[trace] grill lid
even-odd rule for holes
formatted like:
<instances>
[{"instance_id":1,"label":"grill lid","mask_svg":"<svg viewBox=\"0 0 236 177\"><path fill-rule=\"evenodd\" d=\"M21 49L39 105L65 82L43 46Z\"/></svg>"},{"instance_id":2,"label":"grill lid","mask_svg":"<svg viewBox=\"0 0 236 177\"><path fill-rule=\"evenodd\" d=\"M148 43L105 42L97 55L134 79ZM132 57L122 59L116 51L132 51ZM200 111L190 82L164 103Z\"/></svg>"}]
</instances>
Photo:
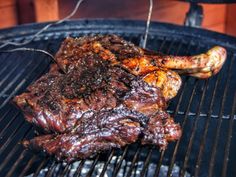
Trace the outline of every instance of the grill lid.
<instances>
[{"instance_id":1,"label":"grill lid","mask_svg":"<svg viewBox=\"0 0 236 177\"><path fill-rule=\"evenodd\" d=\"M113 150L90 159L80 161L70 164L58 163L51 158L39 153L34 153L24 149L19 143L23 138L28 139L34 137L34 129L31 124L26 123L21 112L10 102L14 95L24 92L27 86L48 70L51 59L47 56L40 53L25 52L5 53L0 53L0 135L0 159L2 159L0 166L0 176L97 176L135 176L185 176L233 176L236 172L236 154L234 150L236 146L236 126L235 122L236 116L235 110L236 106L236 78L234 74L236 70L235 56L236 52L236 38L209 31L159 23L151 23L147 44L147 48L168 54L181 55L191 55L205 51L214 45L220 45L226 48L228 52L227 61L219 74L207 80L200 80L186 76L182 76L183 84L178 96L171 101L168 110L183 129L183 136L178 142L170 143L166 151L159 152L156 147L133 144L126 147L121 150ZM139 44L145 29L145 22L116 20L84 20L80 21L70 21L60 25L52 27L25 47L44 49L54 54L58 49L61 41L67 36L74 37L98 33L102 34L113 33L119 35L132 42ZM0 31L0 39L16 41L23 41L27 39L46 24L32 24Z\"/></svg>"}]
</instances>

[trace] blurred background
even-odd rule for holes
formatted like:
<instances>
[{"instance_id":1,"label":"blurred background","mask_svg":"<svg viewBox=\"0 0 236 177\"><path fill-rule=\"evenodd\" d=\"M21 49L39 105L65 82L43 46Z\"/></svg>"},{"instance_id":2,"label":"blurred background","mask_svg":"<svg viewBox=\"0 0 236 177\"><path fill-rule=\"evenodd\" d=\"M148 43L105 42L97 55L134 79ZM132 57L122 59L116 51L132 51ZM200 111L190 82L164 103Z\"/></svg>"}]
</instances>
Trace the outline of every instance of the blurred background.
<instances>
[{"instance_id":1,"label":"blurred background","mask_svg":"<svg viewBox=\"0 0 236 177\"><path fill-rule=\"evenodd\" d=\"M5 28L27 23L40 22L52 21L60 19L69 14L76 4L77 0L0 0L0 22L0 28ZM85 0L81 5L77 13L73 18L110 18L133 19L145 20L147 17L148 6L149 6L148 0ZM202 27L211 30L236 36L236 4L198 4L202 7L204 16L203 15ZM185 17L190 8L189 3L175 0L154 0L154 3L152 19L154 21L166 22L170 23L183 25L184 23Z\"/></svg>"}]
</instances>

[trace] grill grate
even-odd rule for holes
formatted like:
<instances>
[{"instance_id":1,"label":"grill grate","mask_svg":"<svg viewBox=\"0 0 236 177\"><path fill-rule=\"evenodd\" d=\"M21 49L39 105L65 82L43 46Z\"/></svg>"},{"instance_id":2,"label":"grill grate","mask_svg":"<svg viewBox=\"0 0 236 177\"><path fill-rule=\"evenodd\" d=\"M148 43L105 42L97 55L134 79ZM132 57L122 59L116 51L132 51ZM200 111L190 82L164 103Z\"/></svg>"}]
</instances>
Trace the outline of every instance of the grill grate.
<instances>
[{"instance_id":1,"label":"grill grate","mask_svg":"<svg viewBox=\"0 0 236 177\"><path fill-rule=\"evenodd\" d=\"M0 176L75 176L170 176L233 176L236 172L236 154L234 150L236 146L236 126L235 122L236 116L236 79L234 75L236 66L236 40L231 37L207 31L152 22L146 48L160 51L167 54L184 55L190 55L205 51L216 44L226 47L228 52L228 58L221 72L208 80L199 80L183 75L183 84L179 93L170 103L168 110L178 123L182 124L183 134L181 139L174 143L170 143L167 150L161 152L153 146L142 146L137 143L125 147L121 150L112 150L90 159L78 161L71 164L59 163L41 153L36 154L24 149L19 142L24 139L28 139L34 136L34 128L29 124L25 122L22 113L11 104L11 99L17 94L24 92L27 86L49 70L50 58L42 54L26 52L6 53L0 53L0 160ZM138 45L146 25L142 22L110 20L92 20L90 21L71 21L54 27L45 32L26 47L45 49L52 53L56 52L61 42L65 36L81 36L86 34L103 33L114 33L122 36ZM9 40L22 41L26 40L37 30L41 28L44 24L38 24L0 31L0 35Z\"/></svg>"}]
</instances>

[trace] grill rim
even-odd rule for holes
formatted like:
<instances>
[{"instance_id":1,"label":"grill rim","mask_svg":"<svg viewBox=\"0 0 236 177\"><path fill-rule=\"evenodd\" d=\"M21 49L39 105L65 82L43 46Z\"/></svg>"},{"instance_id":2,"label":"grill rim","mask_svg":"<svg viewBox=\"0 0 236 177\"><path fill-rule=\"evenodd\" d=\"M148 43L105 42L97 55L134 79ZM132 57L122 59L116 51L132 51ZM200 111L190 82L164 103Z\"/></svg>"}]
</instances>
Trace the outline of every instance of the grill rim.
<instances>
[{"instance_id":1,"label":"grill rim","mask_svg":"<svg viewBox=\"0 0 236 177\"><path fill-rule=\"evenodd\" d=\"M86 29L90 32L92 27L95 33L98 32L102 33L105 32L110 32L114 31L117 33L124 33L129 34L127 33L138 34L143 33L144 35L145 30L145 26L146 22L142 20L112 19L101 19L103 18L98 19L94 18L96 19L91 19L69 20L61 24L52 26L40 35L38 36L44 36L50 33L65 33L66 31L75 30L86 31ZM165 34L166 33L175 35L188 37L201 40L206 40L209 42L220 43L225 46L231 48L236 49L236 37L221 33L205 29L190 27L174 24L159 22L151 22L149 32L152 36L156 32ZM43 23L34 23L19 25L19 26L2 29L0 31L0 40L21 40L26 38L24 37L29 37L33 35L41 29L48 24L52 23L54 22L47 22ZM136 27L134 32L134 26Z\"/></svg>"}]
</instances>

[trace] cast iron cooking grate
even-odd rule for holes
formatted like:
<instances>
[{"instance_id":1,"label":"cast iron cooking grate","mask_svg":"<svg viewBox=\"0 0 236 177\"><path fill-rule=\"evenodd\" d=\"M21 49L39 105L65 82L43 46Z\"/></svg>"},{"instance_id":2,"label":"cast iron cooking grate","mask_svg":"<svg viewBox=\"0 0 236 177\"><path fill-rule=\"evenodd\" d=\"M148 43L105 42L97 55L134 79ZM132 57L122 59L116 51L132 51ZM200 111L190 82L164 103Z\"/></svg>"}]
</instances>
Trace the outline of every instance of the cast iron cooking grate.
<instances>
[{"instance_id":1,"label":"cast iron cooking grate","mask_svg":"<svg viewBox=\"0 0 236 177\"><path fill-rule=\"evenodd\" d=\"M183 136L178 142L170 143L167 150L160 152L158 148L151 146L141 146L137 143L127 146L121 150L112 150L89 159L75 162L71 164L60 163L41 153L34 153L24 149L20 143L21 140L33 137L35 133L33 127L24 121L22 113L12 104L11 99L17 94L23 93L27 86L38 78L49 69L50 58L44 54L29 52L0 53L0 162L0 176L106 176L215 176L234 176L236 172L236 115L235 110L236 94L236 39L228 36L199 29L195 29L159 23L151 23L147 44L147 48L160 51L167 54L190 55L205 51L214 45L220 45L227 48L228 54L227 61L219 74L207 80L199 80L195 78L183 76L183 84L177 97L170 101L168 110L183 129ZM61 41L67 36L81 36L86 34L107 33L117 34L138 45L145 29L145 23L136 21L112 20L84 20L82 21L71 21L52 27L26 46L28 47L44 49L54 54L59 47ZM22 41L27 39L45 24L34 24L0 31L1 38L5 40Z\"/></svg>"}]
</instances>

